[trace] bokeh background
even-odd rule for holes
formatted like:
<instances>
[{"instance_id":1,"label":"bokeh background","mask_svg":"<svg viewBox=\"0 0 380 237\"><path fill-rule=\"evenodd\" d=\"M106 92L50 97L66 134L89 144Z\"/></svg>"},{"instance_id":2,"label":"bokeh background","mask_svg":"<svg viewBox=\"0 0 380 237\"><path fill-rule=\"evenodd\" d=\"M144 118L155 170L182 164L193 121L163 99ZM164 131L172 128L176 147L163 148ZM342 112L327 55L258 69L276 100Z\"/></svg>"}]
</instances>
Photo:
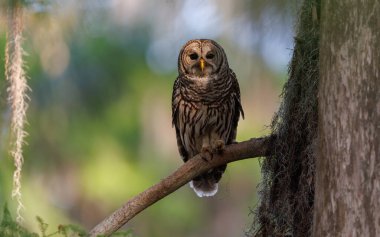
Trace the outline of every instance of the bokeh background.
<instances>
[{"instance_id":1,"label":"bokeh background","mask_svg":"<svg viewBox=\"0 0 380 237\"><path fill-rule=\"evenodd\" d=\"M110 0L54 1L26 0L24 37L25 61L30 86L27 131L29 135L24 151L25 163L23 168L22 185L25 225L29 230L38 231L36 216L43 217L53 231L60 224L74 223L89 229L133 196L161 180L182 164L177 150L174 130L171 126L171 98L172 86L177 74L177 58L180 47L188 40L195 38L210 38L219 42L226 51L230 66L236 73L239 80L246 119L238 124L238 141L270 133L271 118L279 106L281 89L286 79L287 67L292 53L294 20L300 1L196 0L175 1L171 0ZM133 231L134 235L154 237L181 236L187 237L204 236L244 236L244 231L250 227L253 218L249 214L257 202L257 185L260 181L260 168L258 159L251 159L230 164L221 182L218 194L211 198L199 199L187 185L135 217L125 228ZM0 20L0 198L1 206L6 202L14 209L15 203L11 199L13 163L8 152L9 142L10 111L7 105L6 93L7 83L4 76L4 52L6 36L6 9L2 9Z\"/></svg>"}]
</instances>

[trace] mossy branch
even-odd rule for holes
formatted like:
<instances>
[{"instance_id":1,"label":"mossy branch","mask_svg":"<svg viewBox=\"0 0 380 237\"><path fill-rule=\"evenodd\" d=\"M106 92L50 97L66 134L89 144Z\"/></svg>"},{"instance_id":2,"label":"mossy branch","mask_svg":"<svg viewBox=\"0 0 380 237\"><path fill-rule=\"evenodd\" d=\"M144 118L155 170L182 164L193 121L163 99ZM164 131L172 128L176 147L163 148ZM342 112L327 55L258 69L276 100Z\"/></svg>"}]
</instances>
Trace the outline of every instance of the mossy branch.
<instances>
[{"instance_id":1,"label":"mossy branch","mask_svg":"<svg viewBox=\"0 0 380 237\"><path fill-rule=\"evenodd\" d=\"M106 235L107 236L113 233L124 225L136 215L151 205L175 191L190 181L197 176L212 168L228 163L244 159L265 156L269 154L270 149L274 136L268 136L270 137L255 138L242 142L226 146L226 147L222 154L218 155L214 155L212 161L206 161L198 154L180 167L173 173L158 183L141 193L131 199L96 226L90 231L90 236Z\"/></svg>"}]
</instances>

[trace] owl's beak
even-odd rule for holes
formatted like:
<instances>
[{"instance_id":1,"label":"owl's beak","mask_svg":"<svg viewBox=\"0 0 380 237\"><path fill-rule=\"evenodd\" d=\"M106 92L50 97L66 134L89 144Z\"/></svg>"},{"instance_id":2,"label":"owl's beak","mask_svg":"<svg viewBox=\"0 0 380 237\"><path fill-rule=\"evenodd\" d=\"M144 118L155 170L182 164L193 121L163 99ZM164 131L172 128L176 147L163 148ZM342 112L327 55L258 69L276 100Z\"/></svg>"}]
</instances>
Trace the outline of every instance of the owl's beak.
<instances>
[{"instance_id":1,"label":"owl's beak","mask_svg":"<svg viewBox=\"0 0 380 237\"><path fill-rule=\"evenodd\" d=\"M200 68L202 72L203 72L205 65L205 61L202 57L200 60Z\"/></svg>"}]
</instances>

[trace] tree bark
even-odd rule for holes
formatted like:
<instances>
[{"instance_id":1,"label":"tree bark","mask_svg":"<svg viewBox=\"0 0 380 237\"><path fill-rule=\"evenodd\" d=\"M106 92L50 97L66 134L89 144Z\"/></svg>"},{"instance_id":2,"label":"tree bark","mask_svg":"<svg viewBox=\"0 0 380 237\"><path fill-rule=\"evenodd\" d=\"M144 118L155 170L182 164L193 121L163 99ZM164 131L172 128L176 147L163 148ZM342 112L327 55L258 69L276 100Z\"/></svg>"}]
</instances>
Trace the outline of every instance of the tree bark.
<instances>
[{"instance_id":1,"label":"tree bark","mask_svg":"<svg viewBox=\"0 0 380 237\"><path fill-rule=\"evenodd\" d=\"M319 126L318 130L319 142L316 164L316 182L313 232L314 236L380 236L380 79L380 2L375 0L364 1L346 0L327 0L322 2L321 16L320 67L319 108Z\"/></svg>"}]
</instances>

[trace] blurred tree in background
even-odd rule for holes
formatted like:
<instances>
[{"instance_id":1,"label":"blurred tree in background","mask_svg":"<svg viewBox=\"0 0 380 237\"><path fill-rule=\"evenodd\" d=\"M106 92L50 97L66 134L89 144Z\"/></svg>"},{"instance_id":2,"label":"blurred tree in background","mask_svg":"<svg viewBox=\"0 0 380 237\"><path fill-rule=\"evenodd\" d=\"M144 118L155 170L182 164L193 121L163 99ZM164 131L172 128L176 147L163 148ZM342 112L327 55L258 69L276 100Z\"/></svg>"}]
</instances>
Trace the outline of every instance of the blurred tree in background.
<instances>
[{"instance_id":1,"label":"blurred tree in background","mask_svg":"<svg viewBox=\"0 0 380 237\"><path fill-rule=\"evenodd\" d=\"M228 56L230 65L237 74L242 89L242 101L247 117L238 124L238 141L269 133L268 125L279 104L278 95L286 77L286 71L292 48L292 23L298 8L298 1L221 1L212 0L160 1L136 0L88 1L46 1L30 0L25 2L24 37L25 60L31 99L27 115L27 145L24 152L25 162L22 176L25 226L33 231L38 229L35 216L40 216L53 227L59 224L75 223L90 228L129 198L158 181L181 164L176 145L174 131L171 127L171 90L176 74L178 50L190 38L212 38L222 44ZM249 206L253 207L257 201L255 188L260 179L260 169L257 160L247 160L231 164L221 184L220 193L213 198L199 199L186 186L135 218L126 226L139 236L244 236L244 230L250 226ZM0 129L0 204L14 204L10 199L13 165L8 152L10 116L6 98L7 83L4 78L4 58L6 18L2 17L0 23ZM2 3L2 15L7 11Z\"/></svg>"}]
</instances>

